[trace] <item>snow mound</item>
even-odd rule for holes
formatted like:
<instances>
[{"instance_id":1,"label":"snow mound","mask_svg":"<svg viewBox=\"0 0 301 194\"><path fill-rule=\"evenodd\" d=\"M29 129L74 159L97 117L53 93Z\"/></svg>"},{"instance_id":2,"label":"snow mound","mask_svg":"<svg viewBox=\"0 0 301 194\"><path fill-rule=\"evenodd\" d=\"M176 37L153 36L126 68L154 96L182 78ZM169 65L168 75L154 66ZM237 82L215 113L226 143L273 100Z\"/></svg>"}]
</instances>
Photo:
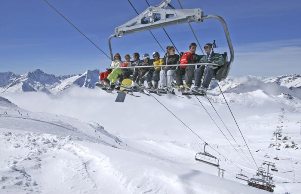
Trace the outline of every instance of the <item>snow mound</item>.
<instances>
[{"instance_id":1,"label":"snow mound","mask_svg":"<svg viewBox=\"0 0 301 194\"><path fill-rule=\"evenodd\" d=\"M270 96L276 96L284 94L285 95L289 95L301 99L301 76L297 75L290 76L283 76L266 78L253 76L240 77L236 78L229 78L225 80L220 83L222 90L228 93L235 93L237 94L253 92L257 90L260 90ZM219 88L213 82L212 87L214 92L219 94Z\"/></svg>"}]
</instances>

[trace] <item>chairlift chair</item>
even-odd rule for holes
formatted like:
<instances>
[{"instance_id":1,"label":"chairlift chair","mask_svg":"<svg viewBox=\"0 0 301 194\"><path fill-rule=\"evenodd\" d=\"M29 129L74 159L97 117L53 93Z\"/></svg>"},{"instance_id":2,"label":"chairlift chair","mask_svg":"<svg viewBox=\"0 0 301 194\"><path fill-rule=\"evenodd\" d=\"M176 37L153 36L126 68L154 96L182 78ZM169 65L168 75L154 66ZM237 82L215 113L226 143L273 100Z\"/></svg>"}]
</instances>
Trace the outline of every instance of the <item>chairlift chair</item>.
<instances>
[{"instance_id":1,"label":"chairlift chair","mask_svg":"<svg viewBox=\"0 0 301 194\"><path fill-rule=\"evenodd\" d=\"M200 161L198 162L203 162L203 163L207 164L217 167L221 166L219 164L219 159L216 157L207 152L206 151L206 146L209 144L205 143L204 146L204 151L202 152L197 153L195 156L195 160Z\"/></svg>"},{"instance_id":2,"label":"chairlift chair","mask_svg":"<svg viewBox=\"0 0 301 194\"><path fill-rule=\"evenodd\" d=\"M269 173L269 166L273 166L274 164L270 162L266 162L266 161L262 164L268 166L267 171L262 167L258 168L256 175L248 180L248 185L259 189L265 190L271 192L275 191L274 190L275 185L273 183L273 178L271 173Z\"/></svg>"},{"instance_id":3,"label":"chairlift chair","mask_svg":"<svg viewBox=\"0 0 301 194\"><path fill-rule=\"evenodd\" d=\"M274 190L275 185L260 178L252 178L248 180L248 185L259 189L266 190L266 191L273 192Z\"/></svg>"}]
</instances>

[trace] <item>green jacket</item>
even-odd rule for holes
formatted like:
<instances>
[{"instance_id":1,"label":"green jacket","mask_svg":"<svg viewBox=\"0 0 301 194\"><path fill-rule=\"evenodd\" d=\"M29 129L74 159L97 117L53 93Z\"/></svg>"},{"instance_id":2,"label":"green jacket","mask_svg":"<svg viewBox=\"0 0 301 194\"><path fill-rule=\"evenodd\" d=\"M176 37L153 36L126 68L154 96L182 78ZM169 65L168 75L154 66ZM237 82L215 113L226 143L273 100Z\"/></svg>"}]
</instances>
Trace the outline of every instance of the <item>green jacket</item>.
<instances>
[{"instance_id":1,"label":"green jacket","mask_svg":"<svg viewBox=\"0 0 301 194\"><path fill-rule=\"evenodd\" d=\"M222 54L212 52L211 54L210 61L209 58L207 55L202 55L200 59L200 63L210 63L219 64L217 65L221 66L225 64L225 62L224 58Z\"/></svg>"}]
</instances>

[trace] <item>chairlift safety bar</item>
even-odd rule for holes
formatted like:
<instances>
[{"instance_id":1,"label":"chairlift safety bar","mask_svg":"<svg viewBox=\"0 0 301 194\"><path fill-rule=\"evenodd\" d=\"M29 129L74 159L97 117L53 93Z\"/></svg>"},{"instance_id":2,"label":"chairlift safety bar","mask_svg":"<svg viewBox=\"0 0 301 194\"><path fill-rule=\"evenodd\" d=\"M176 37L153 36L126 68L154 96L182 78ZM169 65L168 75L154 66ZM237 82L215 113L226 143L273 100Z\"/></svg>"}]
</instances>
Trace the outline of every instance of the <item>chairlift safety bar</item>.
<instances>
[{"instance_id":1,"label":"chairlift safety bar","mask_svg":"<svg viewBox=\"0 0 301 194\"><path fill-rule=\"evenodd\" d=\"M143 66L135 66L125 67L121 67L111 68L114 69L119 69L117 68L124 69L132 69L147 68L164 67L171 67L188 66L208 66L213 68L217 68L221 66L220 65L212 63L196 63L192 64L182 64L166 65L159 65L155 66L151 65Z\"/></svg>"}]
</instances>

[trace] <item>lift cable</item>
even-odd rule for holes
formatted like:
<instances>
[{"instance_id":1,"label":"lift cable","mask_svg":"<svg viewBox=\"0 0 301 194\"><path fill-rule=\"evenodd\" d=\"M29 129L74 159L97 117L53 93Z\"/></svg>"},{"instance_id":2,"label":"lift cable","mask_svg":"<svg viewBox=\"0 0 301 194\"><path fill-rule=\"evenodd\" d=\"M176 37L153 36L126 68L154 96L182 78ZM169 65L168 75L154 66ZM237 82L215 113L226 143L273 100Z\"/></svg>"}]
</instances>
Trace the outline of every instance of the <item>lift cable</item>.
<instances>
[{"instance_id":1,"label":"lift cable","mask_svg":"<svg viewBox=\"0 0 301 194\"><path fill-rule=\"evenodd\" d=\"M237 145L240 146L234 137L229 129L220 115L211 101L207 95L205 96L208 101L214 110L216 114L219 118L221 121L223 125L230 135Z\"/></svg>"},{"instance_id":2,"label":"lift cable","mask_svg":"<svg viewBox=\"0 0 301 194\"><path fill-rule=\"evenodd\" d=\"M202 107L213 122L218 129L229 143L232 147L238 154L240 157L244 158L244 156L245 155L242 155L232 143L226 135L219 126L215 120L203 104L199 98L195 95L194 95L195 97L201 105ZM247 159L249 162L249 159L247 158L244 159Z\"/></svg>"},{"instance_id":3,"label":"lift cable","mask_svg":"<svg viewBox=\"0 0 301 194\"><path fill-rule=\"evenodd\" d=\"M238 143L232 134L229 129L220 115L211 101L207 95L206 96L206 97L209 102L217 115L221 121L228 132L232 138L238 146L241 151L241 152L245 154L244 150L240 147L240 143L239 145Z\"/></svg>"},{"instance_id":4,"label":"lift cable","mask_svg":"<svg viewBox=\"0 0 301 194\"><path fill-rule=\"evenodd\" d=\"M258 166L254 157L250 149L244 136L241 130L235 117L229 104L228 103L228 102L225 97L224 93L221 88L218 82L218 86L221 93L231 114L236 125L244 141L246 146L247 146L249 152L257 168L258 168Z\"/></svg>"},{"instance_id":5,"label":"lift cable","mask_svg":"<svg viewBox=\"0 0 301 194\"><path fill-rule=\"evenodd\" d=\"M179 51L175 45L172 39L164 27L162 27L163 30L166 35L170 41L172 45L173 45L179 55ZM151 6L149 2L147 1L149 0L145 0L145 1L149 7L150 6Z\"/></svg>"},{"instance_id":6,"label":"lift cable","mask_svg":"<svg viewBox=\"0 0 301 194\"><path fill-rule=\"evenodd\" d=\"M157 43L163 52L167 52L166 51L155 36L151 30L147 30L149 31L151 35ZM128 0L129 3L133 9L136 13L138 16L139 14L137 10L134 6L130 0Z\"/></svg>"},{"instance_id":7,"label":"lift cable","mask_svg":"<svg viewBox=\"0 0 301 194\"><path fill-rule=\"evenodd\" d=\"M199 135L190 127L174 113L166 106L153 95L149 95L152 97L162 106L172 115L173 115L174 118L180 122L192 133L200 140L206 144L206 142L208 146L217 153L221 156L227 161L229 161L233 164L238 168L241 169L241 167L240 167L233 161L229 159L224 155L221 153L207 142Z\"/></svg>"},{"instance_id":8,"label":"lift cable","mask_svg":"<svg viewBox=\"0 0 301 194\"><path fill-rule=\"evenodd\" d=\"M53 6L55 5L50 4L48 0L41 0L43 1L54 11L59 15L66 21L75 29L82 35L96 48L109 59L111 60L111 59L107 53L105 52L94 42L84 33L69 19L64 15L55 7Z\"/></svg>"},{"instance_id":9,"label":"lift cable","mask_svg":"<svg viewBox=\"0 0 301 194\"><path fill-rule=\"evenodd\" d=\"M153 98L155 98L155 100L159 103L169 112L178 120L187 128L201 140L205 143L208 143L203 139L196 133L186 124L180 119L170 110L156 98L152 95ZM222 131L220 128L221 127L218 127L221 132L233 147L239 154L239 152L237 150L230 141L227 137ZM130 1L131 0L128 0L128 1L137 14L139 14L137 10L134 6ZM226 159L228 159L219 152L211 146L210 147L220 155L222 156ZM165 31L167 36L168 36L172 43L174 45L172 40L166 31ZM145 0L148 5L150 6L150 5L147 0ZM199 42L196 36L195 36L198 42L199 44ZM256 166L258 165L255 162ZM211 116L211 115L209 116L213 119ZM215 120L214 123L216 123ZM203 48L202 51L203 53ZM232 134L231 135L233 138ZM236 140L235 141L236 143Z\"/></svg>"},{"instance_id":10,"label":"lift cable","mask_svg":"<svg viewBox=\"0 0 301 194\"><path fill-rule=\"evenodd\" d=\"M192 32L194 37L196 40L198 45L201 49L202 53L205 54L205 53L199 41L199 39L198 39L194 29L193 28L190 22L188 24ZM177 0L179 4L181 9L183 9L182 2L181 4L180 0Z\"/></svg>"}]
</instances>

